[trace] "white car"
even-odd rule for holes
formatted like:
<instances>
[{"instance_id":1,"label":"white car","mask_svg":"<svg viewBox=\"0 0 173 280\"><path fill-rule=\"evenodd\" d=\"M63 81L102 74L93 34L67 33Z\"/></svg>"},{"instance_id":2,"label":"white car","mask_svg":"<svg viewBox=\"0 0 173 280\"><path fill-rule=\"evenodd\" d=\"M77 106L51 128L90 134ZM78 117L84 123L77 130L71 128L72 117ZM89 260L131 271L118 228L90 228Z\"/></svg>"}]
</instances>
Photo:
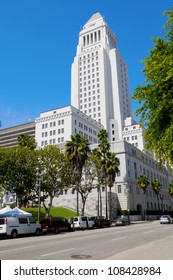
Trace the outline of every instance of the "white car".
<instances>
[{"instance_id":1,"label":"white car","mask_svg":"<svg viewBox=\"0 0 173 280\"><path fill-rule=\"evenodd\" d=\"M171 216L169 215L162 215L160 218L160 224L167 224L165 223L169 224L173 223L173 220Z\"/></svg>"},{"instance_id":2,"label":"white car","mask_svg":"<svg viewBox=\"0 0 173 280\"><path fill-rule=\"evenodd\" d=\"M94 229L95 227L95 222L90 219L92 218L85 216L75 216L77 217L73 217L73 225L74 229L81 229L83 230L88 228L89 229Z\"/></svg>"},{"instance_id":3,"label":"white car","mask_svg":"<svg viewBox=\"0 0 173 280\"><path fill-rule=\"evenodd\" d=\"M9 236L12 238L16 238L18 235L27 234L31 234L40 235L41 231L41 225L36 223L34 219L30 216L20 215L21 216L9 217L0 217L0 235Z\"/></svg>"}]
</instances>

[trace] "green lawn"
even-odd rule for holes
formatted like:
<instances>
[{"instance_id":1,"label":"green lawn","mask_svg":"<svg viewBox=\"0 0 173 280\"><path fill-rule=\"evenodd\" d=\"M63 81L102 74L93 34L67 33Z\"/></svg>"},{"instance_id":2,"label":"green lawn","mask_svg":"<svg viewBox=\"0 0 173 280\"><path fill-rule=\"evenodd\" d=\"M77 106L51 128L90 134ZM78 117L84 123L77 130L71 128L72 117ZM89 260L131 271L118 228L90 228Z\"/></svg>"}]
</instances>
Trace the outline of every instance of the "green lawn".
<instances>
[{"instance_id":1,"label":"green lawn","mask_svg":"<svg viewBox=\"0 0 173 280\"><path fill-rule=\"evenodd\" d=\"M60 207L52 207L50 213L50 217L61 217L70 218L76 216L76 212L73 211L66 208ZM21 209L32 214L33 217L36 221L38 218L38 208L23 208ZM40 214L40 218L46 217L45 216L45 209L43 208L41 208Z\"/></svg>"}]
</instances>

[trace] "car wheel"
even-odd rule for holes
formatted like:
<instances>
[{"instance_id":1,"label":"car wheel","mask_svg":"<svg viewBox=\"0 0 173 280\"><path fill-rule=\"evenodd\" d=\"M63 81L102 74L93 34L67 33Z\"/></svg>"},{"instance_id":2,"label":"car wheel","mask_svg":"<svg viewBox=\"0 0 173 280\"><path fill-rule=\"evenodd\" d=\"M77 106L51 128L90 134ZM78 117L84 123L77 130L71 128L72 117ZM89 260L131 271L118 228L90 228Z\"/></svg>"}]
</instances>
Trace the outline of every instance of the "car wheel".
<instances>
[{"instance_id":1,"label":"car wheel","mask_svg":"<svg viewBox=\"0 0 173 280\"><path fill-rule=\"evenodd\" d=\"M59 228L55 228L54 233L57 234L59 233Z\"/></svg>"},{"instance_id":2,"label":"car wheel","mask_svg":"<svg viewBox=\"0 0 173 280\"><path fill-rule=\"evenodd\" d=\"M13 230L11 233L11 238L13 238L13 239L17 237L17 233L18 234L16 230Z\"/></svg>"},{"instance_id":3,"label":"car wheel","mask_svg":"<svg viewBox=\"0 0 173 280\"><path fill-rule=\"evenodd\" d=\"M35 235L38 236L40 235L41 231L38 227L35 232Z\"/></svg>"}]
</instances>

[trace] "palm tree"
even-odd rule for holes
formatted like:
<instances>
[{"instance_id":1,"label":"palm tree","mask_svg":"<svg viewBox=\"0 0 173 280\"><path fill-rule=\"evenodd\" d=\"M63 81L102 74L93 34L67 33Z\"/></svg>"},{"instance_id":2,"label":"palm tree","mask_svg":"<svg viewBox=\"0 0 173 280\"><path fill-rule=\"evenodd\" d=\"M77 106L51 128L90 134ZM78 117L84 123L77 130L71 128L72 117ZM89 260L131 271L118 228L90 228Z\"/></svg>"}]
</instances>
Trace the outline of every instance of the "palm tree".
<instances>
[{"instance_id":1,"label":"palm tree","mask_svg":"<svg viewBox=\"0 0 173 280\"><path fill-rule=\"evenodd\" d=\"M100 152L95 147L95 149L91 151L90 157L95 167L95 171L97 179L97 183L98 199L98 207L97 212L98 216L102 216L102 202L101 187L103 183L102 170L100 158Z\"/></svg>"},{"instance_id":2,"label":"palm tree","mask_svg":"<svg viewBox=\"0 0 173 280\"><path fill-rule=\"evenodd\" d=\"M150 182L149 182L148 178L144 175L140 175L137 179L137 186L141 189L142 189L144 197L144 219L146 219L146 211L145 200L145 196L147 188L148 187Z\"/></svg>"},{"instance_id":3,"label":"palm tree","mask_svg":"<svg viewBox=\"0 0 173 280\"><path fill-rule=\"evenodd\" d=\"M159 195L162 185L160 181L156 180L152 183L152 186L153 190L157 197L158 202L158 206L160 210L159 201Z\"/></svg>"},{"instance_id":4,"label":"palm tree","mask_svg":"<svg viewBox=\"0 0 173 280\"><path fill-rule=\"evenodd\" d=\"M106 178L107 184L109 188L110 192L109 209L109 219L112 220L112 204L111 202L112 198L112 194L111 190L114 184L116 175L119 171L118 167L120 163L118 158L117 158L115 154L116 153L108 152L106 154Z\"/></svg>"},{"instance_id":5,"label":"palm tree","mask_svg":"<svg viewBox=\"0 0 173 280\"><path fill-rule=\"evenodd\" d=\"M26 134L22 134L18 137L17 141L18 139L18 145L21 147L28 147L30 150L34 150L35 149L37 144L36 143L35 139L33 137Z\"/></svg>"},{"instance_id":6,"label":"palm tree","mask_svg":"<svg viewBox=\"0 0 173 280\"><path fill-rule=\"evenodd\" d=\"M168 188L168 192L171 197L173 198L173 183L171 183Z\"/></svg>"},{"instance_id":7,"label":"palm tree","mask_svg":"<svg viewBox=\"0 0 173 280\"><path fill-rule=\"evenodd\" d=\"M89 147L89 143L87 139L85 139L82 135L78 134L74 135L71 135L71 141L68 141L66 144L66 153L67 159L71 162L72 166L73 174L76 182L77 200L77 215L79 215L79 187L81 182L82 172L83 168L88 157L88 155L90 151Z\"/></svg>"},{"instance_id":8,"label":"palm tree","mask_svg":"<svg viewBox=\"0 0 173 280\"><path fill-rule=\"evenodd\" d=\"M105 184L105 190L106 210L106 217L108 217L108 201L107 188L108 186L110 191L109 210L109 218L112 219L112 213L111 194L111 190L115 181L116 172L117 174L119 171L118 167L119 165L119 160L116 156L115 154L110 151L110 144L108 141L108 135L107 131L102 129L102 130L99 131L98 136L99 141L97 153L96 153L98 157L100 160L101 170L102 178Z\"/></svg>"},{"instance_id":9,"label":"palm tree","mask_svg":"<svg viewBox=\"0 0 173 280\"><path fill-rule=\"evenodd\" d=\"M98 155L100 159L101 166L102 172L101 170L102 178L102 179L105 185L105 198L106 214L106 218L108 218L108 196L107 192L106 175L106 154L109 150L110 152L110 143L108 141L108 134L106 130L103 129L99 131L98 136L98 143L99 141L98 148Z\"/></svg>"}]
</instances>

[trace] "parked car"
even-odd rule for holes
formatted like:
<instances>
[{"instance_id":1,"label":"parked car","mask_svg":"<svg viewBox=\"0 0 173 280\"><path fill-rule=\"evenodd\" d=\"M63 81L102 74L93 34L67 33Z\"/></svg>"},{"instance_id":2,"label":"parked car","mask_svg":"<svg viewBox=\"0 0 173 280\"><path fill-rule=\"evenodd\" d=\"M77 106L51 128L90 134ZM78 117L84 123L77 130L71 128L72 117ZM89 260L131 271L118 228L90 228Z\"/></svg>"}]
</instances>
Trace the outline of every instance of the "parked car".
<instances>
[{"instance_id":1,"label":"parked car","mask_svg":"<svg viewBox=\"0 0 173 280\"><path fill-rule=\"evenodd\" d=\"M73 227L75 229L81 229L83 230L88 228L89 229L94 229L95 227L95 223L92 219L91 221L91 217L83 216L78 216L71 218L71 224L72 222L71 227Z\"/></svg>"},{"instance_id":2,"label":"parked car","mask_svg":"<svg viewBox=\"0 0 173 280\"><path fill-rule=\"evenodd\" d=\"M165 224L166 223L170 224L173 223L173 220L171 216L169 215L162 215L160 218L160 224Z\"/></svg>"},{"instance_id":3,"label":"parked car","mask_svg":"<svg viewBox=\"0 0 173 280\"><path fill-rule=\"evenodd\" d=\"M11 238L15 238L19 235L26 234L33 234L40 235L41 231L41 225L36 223L36 221L30 216L21 215L19 216L5 217L1 217L0 220L0 234L6 236L10 236Z\"/></svg>"},{"instance_id":4,"label":"parked car","mask_svg":"<svg viewBox=\"0 0 173 280\"><path fill-rule=\"evenodd\" d=\"M92 220L95 222L95 226L98 228L109 227L111 226L111 223L109 219L108 219L104 216L92 216L91 219Z\"/></svg>"},{"instance_id":5,"label":"parked car","mask_svg":"<svg viewBox=\"0 0 173 280\"><path fill-rule=\"evenodd\" d=\"M122 217L115 220L115 226L121 226L130 225L130 221L129 218L125 217Z\"/></svg>"},{"instance_id":6,"label":"parked car","mask_svg":"<svg viewBox=\"0 0 173 280\"><path fill-rule=\"evenodd\" d=\"M71 225L67 219L66 218L58 217L46 217L48 218L44 218L40 221L42 232L45 233L50 232L54 232L56 234L63 231L72 231Z\"/></svg>"}]
</instances>

